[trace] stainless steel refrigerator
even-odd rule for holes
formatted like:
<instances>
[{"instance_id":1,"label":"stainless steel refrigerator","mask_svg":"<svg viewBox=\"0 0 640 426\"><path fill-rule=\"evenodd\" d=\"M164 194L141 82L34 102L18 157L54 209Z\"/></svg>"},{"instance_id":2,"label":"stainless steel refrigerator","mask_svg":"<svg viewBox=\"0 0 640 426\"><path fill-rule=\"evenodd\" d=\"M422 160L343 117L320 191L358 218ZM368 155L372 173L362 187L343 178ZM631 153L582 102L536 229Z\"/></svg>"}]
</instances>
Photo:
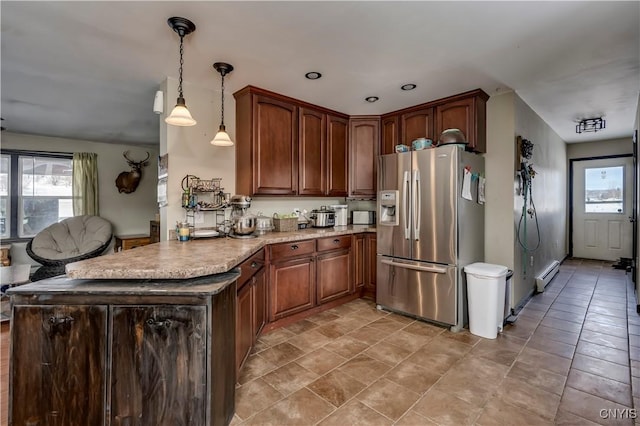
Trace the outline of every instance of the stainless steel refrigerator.
<instances>
[{"instance_id":1,"label":"stainless steel refrigerator","mask_svg":"<svg viewBox=\"0 0 640 426\"><path fill-rule=\"evenodd\" d=\"M458 146L446 145L437 148L379 156L377 209L378 213L377 236L377 303L380 307L450 326L455 331L460 330L467 322L466 291L463 267L468 264L484 260L484 210L480 185L484 170L484 158L477 154L466 152ZM469 173L465 180L465 168Z\"/></svg>"}]
</instances>

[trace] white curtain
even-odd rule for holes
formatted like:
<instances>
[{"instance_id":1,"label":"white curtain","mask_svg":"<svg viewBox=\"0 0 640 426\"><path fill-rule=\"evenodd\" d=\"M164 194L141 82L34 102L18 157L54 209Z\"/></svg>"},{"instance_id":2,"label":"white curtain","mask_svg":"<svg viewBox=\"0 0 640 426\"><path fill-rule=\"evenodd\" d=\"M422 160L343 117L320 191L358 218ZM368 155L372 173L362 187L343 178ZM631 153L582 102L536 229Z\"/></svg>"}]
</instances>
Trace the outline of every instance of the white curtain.
<instances>
[{"instance_id":1,"label":"white curtain","mask_svg":"<svg viewBox=\"0 0 640 426\"><path fill-rule=\"evenodd\" d=\"M98 194L98 177L97 154L93 153L73 153L73 182L72 186L73 198L73 208L74 216L87 215L99 215Z\"/></svg>"}]
</instances>

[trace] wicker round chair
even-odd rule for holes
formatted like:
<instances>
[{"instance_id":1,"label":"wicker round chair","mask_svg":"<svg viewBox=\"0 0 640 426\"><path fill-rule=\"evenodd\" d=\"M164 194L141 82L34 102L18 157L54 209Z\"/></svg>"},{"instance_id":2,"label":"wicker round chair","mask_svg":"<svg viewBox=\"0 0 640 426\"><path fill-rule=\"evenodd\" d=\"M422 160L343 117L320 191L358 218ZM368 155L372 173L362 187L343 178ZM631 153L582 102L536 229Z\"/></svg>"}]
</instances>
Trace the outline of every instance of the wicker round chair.
<instances>
[{"instance_id":1,"label":"wicker round chair","mask_svg":"<svg viewBox=\"0 0 640 426\"><path fill-rule=\"evenodd\" d=\"M38 233L26 246L26 252L30 257L43 265L31 276L31 281L36 281L55 276L65 274L65 264L100 256L110 244L112 239L112 226L110 222L98 216L76 216L51 225Z\"/></svg>"}]
</instances>

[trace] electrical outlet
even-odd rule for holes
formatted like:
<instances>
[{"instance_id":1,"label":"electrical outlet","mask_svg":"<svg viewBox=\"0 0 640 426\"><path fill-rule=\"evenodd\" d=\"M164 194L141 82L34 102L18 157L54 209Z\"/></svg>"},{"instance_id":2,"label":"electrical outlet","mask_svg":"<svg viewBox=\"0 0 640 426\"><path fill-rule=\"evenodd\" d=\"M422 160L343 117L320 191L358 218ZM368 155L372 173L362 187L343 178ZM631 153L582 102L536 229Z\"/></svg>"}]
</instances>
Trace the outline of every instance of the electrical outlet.
<instances>
[{"instance_id":1,"label":"electrical outlet","mask_svg":"<svg viewBox=\"0 0 640 426\"><path fill-rule=\"evenodd\" d=\"M534 258L532 255L530 258L530 266L533 267L534 265Z\"/></svg>"}]
</instances>

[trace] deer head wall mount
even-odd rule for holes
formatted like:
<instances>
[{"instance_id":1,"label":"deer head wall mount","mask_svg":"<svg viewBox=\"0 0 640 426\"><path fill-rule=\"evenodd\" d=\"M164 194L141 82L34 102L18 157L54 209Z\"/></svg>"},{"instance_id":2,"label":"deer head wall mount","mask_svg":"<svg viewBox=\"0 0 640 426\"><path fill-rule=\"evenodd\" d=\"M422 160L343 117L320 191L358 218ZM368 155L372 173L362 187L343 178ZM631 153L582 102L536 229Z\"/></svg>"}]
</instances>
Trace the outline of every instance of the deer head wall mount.
<instances>
[{"instance_id":1,"label":"deer head wall mount","mask_svg":"<svg viewBox=\"0 0 640 426\"><path fill-rule=\"evenodd\" d=\"M115 182L119 192L122 193L131 193L135 191L140 181L142 172L142 168L148 165L150 156L149 152L147 152L147 156L144 160L137 162L128 157L129 151L125 151L123 155L131 169L130 171L124 171L119 174Z\"/></svg>"}]
</instances>

